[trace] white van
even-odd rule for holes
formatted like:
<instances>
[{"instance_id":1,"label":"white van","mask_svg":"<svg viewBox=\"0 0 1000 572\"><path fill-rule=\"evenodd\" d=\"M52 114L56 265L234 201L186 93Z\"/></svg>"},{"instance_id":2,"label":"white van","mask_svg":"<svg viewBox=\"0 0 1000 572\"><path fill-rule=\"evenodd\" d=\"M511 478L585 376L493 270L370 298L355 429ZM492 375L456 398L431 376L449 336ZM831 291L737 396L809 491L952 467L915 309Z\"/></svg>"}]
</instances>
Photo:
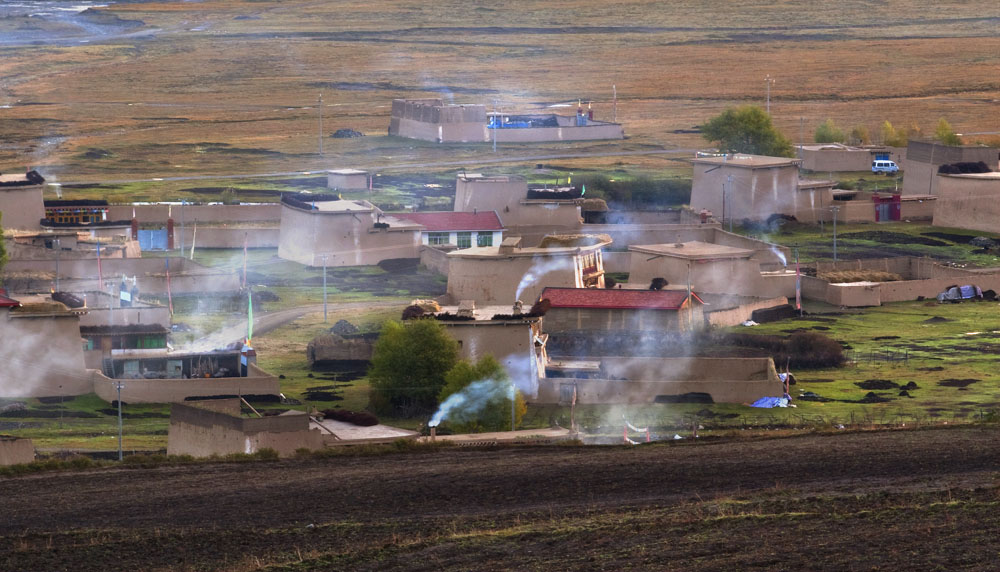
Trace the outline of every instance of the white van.
<instances>
[{"instance_id":1,"label":"white van","mask_svg":"<svg viewBox=\"0 0 1000 572\"><path fill-rule=\"evenodd\" d=\"M900 168L892 161L888 160L874 160L871 169L873 173L884 173L888 175L896 174Z\"/></svg>"}]
</instances>

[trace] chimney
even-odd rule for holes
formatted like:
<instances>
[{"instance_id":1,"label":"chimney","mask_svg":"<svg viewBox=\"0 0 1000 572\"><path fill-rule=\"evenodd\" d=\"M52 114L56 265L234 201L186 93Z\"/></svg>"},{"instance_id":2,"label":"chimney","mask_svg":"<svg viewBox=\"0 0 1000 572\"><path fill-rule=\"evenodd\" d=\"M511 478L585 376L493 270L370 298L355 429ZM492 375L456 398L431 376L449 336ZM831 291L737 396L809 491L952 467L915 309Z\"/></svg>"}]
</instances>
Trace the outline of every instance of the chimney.
<instances>
[{"instance_id":1,"label":"chimney","mask_svg":"<svg viewBox=\"0 0 1000 572\"><path fill-rule=\"evenodd\" d=\"M436 439L436 426L432 426L430 429L430 439L433 441L437 440Z\"/></svg>"}]
</instances>

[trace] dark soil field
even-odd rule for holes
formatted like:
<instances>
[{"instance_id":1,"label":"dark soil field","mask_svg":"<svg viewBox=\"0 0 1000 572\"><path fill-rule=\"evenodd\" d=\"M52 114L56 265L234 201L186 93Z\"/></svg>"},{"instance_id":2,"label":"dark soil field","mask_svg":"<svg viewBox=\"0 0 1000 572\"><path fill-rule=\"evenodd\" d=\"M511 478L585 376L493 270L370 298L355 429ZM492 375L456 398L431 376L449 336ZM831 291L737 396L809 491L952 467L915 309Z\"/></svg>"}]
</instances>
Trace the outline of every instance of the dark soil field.
<instances>
[{"instance_id":1,"label":"dark soil field","mask_svg":"<svg viewBox=\"0 0 1000 572\"><path fill-rule=\"evenodd\" d=\"M417 448L407 453L248 463L223 463L46 474L0 479L4 516L0 525L0 570L637 570L993 570L1000 547L997 479L1000 430L990 425L950 429L854 433L707 443L686 441L631 448L579 446L493 449Z\"/></svg>"}]
</instances>

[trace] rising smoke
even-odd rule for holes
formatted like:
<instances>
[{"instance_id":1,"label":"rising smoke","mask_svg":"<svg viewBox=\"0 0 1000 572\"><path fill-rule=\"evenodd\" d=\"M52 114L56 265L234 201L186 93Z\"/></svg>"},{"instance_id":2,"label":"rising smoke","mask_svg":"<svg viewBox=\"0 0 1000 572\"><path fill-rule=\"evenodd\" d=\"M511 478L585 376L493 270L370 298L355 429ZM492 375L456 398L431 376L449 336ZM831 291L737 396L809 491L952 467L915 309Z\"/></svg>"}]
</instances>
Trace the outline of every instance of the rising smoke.
<instances>
[{"instance_id":1,"label":"rising smoke","mask_svg":"<svg viewBox=\"0 0 1000 572\"><path fill-rule=\"evenodd\" d=\"M540 257L536 259L532 266L523 276L518 285L515 295L515 300L520 300L522 295L526 288L537 284L541 284L543 279L550 273L561 270L574 270L574 258L567 256L562 257ZM534 300L530 300L529 303L534 303Z\"/></svg>"}]
</instances>

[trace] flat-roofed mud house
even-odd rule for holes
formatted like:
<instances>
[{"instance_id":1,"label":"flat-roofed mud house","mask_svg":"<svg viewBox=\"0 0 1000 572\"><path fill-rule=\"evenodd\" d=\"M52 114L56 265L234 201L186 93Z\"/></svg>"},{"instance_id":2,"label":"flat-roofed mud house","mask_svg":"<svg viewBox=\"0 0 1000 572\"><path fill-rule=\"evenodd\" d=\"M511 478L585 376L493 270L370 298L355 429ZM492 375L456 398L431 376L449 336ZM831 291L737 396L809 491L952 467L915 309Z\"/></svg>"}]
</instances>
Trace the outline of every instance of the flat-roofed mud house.
<instances>
[{"instance_id":1,"label":"flat-roofed mud house","mask_svg":"<svg viewBox=\"0 0 1000 572\"><path fill-rule=\"evenodd\" d=\"M695 294L680 290L591 289L583 288L558 288L548 287L543 290L541 298L549 301L550 306L545 315L544 328L547 333L582 331L620 330L635 331L645 330L671 332L690 331L704 327L703 301Z\"/></svg>"},{"instance_id":2,"label":"flat-roofed mud house","mask_svg":"<svg viewBox=\"0 0 1000 572\"><path fill-rule=\"evenodd\" d=\"M6 372L0 378L0 397L35 397L84 394L93 391L91 379L86 371L79 322L79 312L68 309L64 304L48 300L22 303L3 294L0 298L0 360Z\"/></svg>"},{"instance_id":3,"label":"flat-roofed mud house","mask_svg":"<svg viewBox=\"0 0 1000 572\"><path fill-rule=\"evenodd\" d=\"M111 357L103 361L101 373L95 372L92 390L101 398L109 402L117 399L117 384L122 383L121 400L130 403L160 403L181 402L194 397L240 396L277 396L280 392L278 378L256 366L254 354L243 363L247 355L237 350L220 350L205 352L169 352L162 349L123 349L112 351Z\"/></svg>"},{"instance_id":4,"label":"flat-roofed mud house","mask_svg":"<svg viewBox=\"0 0 1000 572\"><path fill-rule=\"evenodd\" d=\"M353 169L335 169L327 171L327 187L333 189L354 190L365 189L369 188L369 175L368 171Z\"/></svg>"},{"instance_id":5,"label":"flat-roofed mud house","mask_svg":"<svg viewBox=\"0 0 1000 572\"><path fill-rule=\"evenodd\" d=\"M831 220L832 213L828 208L833 205L833 181L800 181L799 169L802 160L767 156L736 154L732 155L699 157L692 160L693 168L693 178L691 198L691 208L698 213L703 209L710 211L721 220L740 219L763 220L774 214L791 215L804 222Z\"/></svg>"},{"instance_id":6,"label":"flat-roofed mud house","mask_svg":"<svg viewBox=\"0 0 1000 572\"><path fill-rule=\"evenodd\" d=\"M610 237L603 235L552 235L544 238L537 247L521 247L519 237L506 238L501 245L489 247L475 247L451 252L447 255L449 264L447 297L454 302L472 300L478 305L511 305L518 299L528 306L535 303L545 286L582 287L604 288L602 249L611 243Z\"/></svg>"},{"instance_id":7,"label":"flat-roofed mud house","mask_svg":"<svg viewBox=\"0 0 1000 572\"><path fill-rule=\"evenodd\" d=\"M328 266L372 265L386 259L419 257L421 233L424 229L421 225L387 215L366 200L342 200L330 195L298 195L283 197L282 203L280 234L278 255L282 258L315 267L324 265L324 256Z\"/></svg>"},{"instance_id":8,"label":"flat-roofed mud house","mask_svg":"<svg viewBox=\"0 0 1000 572\"><path fill-rule=\"evenodd\" d=\"M681 243L640 245L629 246L630 257L629 280L631 284L650 284L654 278L664 278L672 285L679 288L689 285L698 292L766 297L794 295L795 273L786 268L762 274L759 256L755 250L695 241Z\"/></svg>"},{"instance_id":9,"label":"flat-roofed mud house","mask_svg":"<svg viewBox=\"0 0 1000 572\"><path fill-rule=\"evenodd\" d=\"M908 143L906 159L901 167L905 170L902 191L903 195L937 195L941 179L937 175L941 166L959 163L972 163L983 162L990 171L998 171L998 149L992 147L976 146L949 146L933 142L912 140Z\"/></svg>"},{"instance_id":10,"label":"flat-roofed mud house","mask_svg":"<svg viewBox=\"0 0 1000 572\"><path fill-rule=\"evenodd\" d=\"M484 142L488 140L486 109L484 105L471 104L465 105L446 104L439 98L393 100L388 135L437 142Z\"/></svg>"},{"instance_id":11,"label":"flat-roofed mud house","mask_svg":"<svg viewBox=\"0 0 1000 572\"><path fill-rule=\"evenodd\" d=\"M29 171L25 174L18 174L0 173L0 212L2 216L0 220L5 230L15 229L30 230L39 229L41 219L45 218L45 212L42 193L42 185L46 180L35 171Z\"/></svg>"},{"instance_id":12,"label":"flat-roofed mud house","mask_svg":"<svg viewBox=\"0 0 1000 572\"><path fill-rule=\"evenodd\" d=\"M974 230L1000 234L1000 173L996 172L983 173L953 174L938 174L936 205L933 215L933 225Z\"/></svg>"},{"instance_id":13,"label":"flat-roofed mud house","mask_svg":"<svg viewBox=\"0 0 1000 572\"><path fill-rule=\"evenodd\" d=\"M624 131L621 124L594 119L593 110L585 112L580 106L575 116L564 116L550 113L532 114L517 114L500 112L488 113L485 106L480 104L445 104L442 99L430 98L426 99L393 99L388 135L392 135L442 143L457 143L488 142L494 139L500 143L521 143L618 139L624 139Z\"/></svg>"},{"instance_id":14,"label":"flat-roofed mud house","mask_svg":"<svg viewBox=\"0 0 1000 572\"><path fill-rule=\"evenodd\" d=\"M552 188L530 187L523 177L510 175L486 176L479 174L462 174L457 177L454 211L465 212L496 211L508 233L521 235L527 244L534 244L547 233L566 232L577 232L582 226L581 209L581 191L571 187Z\"/></svg>"},{"instance_id":15,"label":"flat-roofed mud house","mask_svg":"<svg viewBox=\"0 0 1000 572\"><path fill-rule=\"evenodd\" d=\"M545 345L546 336L542 331L542 317L527 314L528 308L514 308L510 305L504 306L477 306L472 304L443 308L439 320L449 335L458 342L460 357L474 362L488 355L492 355L503 365L511 379L525 395L533 395L537 390L537 379L547 360Z\"/></svg>"}]
</instances>

